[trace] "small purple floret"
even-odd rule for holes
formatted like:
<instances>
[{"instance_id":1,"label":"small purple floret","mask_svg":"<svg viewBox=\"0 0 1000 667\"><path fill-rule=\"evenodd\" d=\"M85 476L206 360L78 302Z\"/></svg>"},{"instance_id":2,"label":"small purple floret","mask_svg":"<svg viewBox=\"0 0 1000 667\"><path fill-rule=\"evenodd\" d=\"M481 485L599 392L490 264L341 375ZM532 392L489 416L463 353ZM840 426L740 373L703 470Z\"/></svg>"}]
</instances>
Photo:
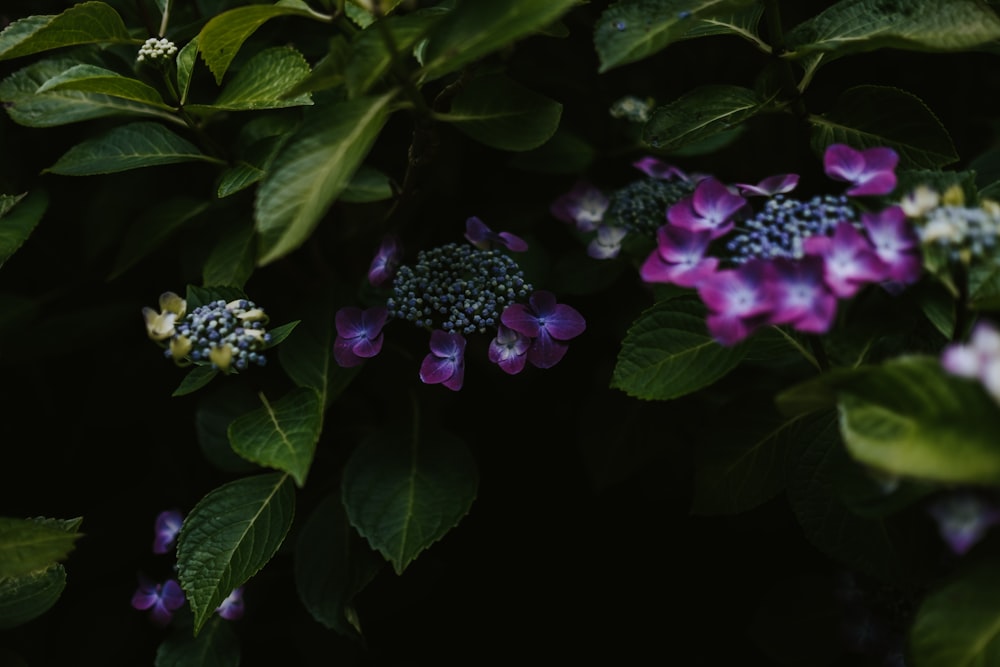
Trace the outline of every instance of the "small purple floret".
<instances>
[{"instance_id":1,"label":"small purple floret","mask_svg":"<svg viewBox=\"0 0 1000 667\"><path fill-rule=\"evenodd\" d=\"M838 298L848 298L854 296L864 284L880 282L887 277L887 268L878 256L868 239L849 222L841 222L835 227L833 237L818 235L806 239L802 244L805 254L822 257L826 284Z\"/></svg>"},{"instance_id":2,"label":"small purple floret","mask_svg":"<svg viewBox=\"0 0 1000 667\"><path fill-rule=\"evenodd\" d=\"M729 233L734 224L732 217L746 205L746 199L730 191L727 186L712 176L701 181L696 187L693 194L680 200L669 208L667 214L668 222L693 232L711 230L713 239Z\"/></svg>"},{"instance_id":3,"label":"small purple floret","mask_svg":"<svg viewBox=\"0 0 1000 667\"><path fill-rule=\"evenodd\" d=\"M507 307L501 315L501 320L504 325L532 339L532 344L528 351L528 361L538 368L549 368L558 363L566 353L568 346L560 341L567 341L581 334L586 328L586 322L580 313L570 306L557 303L554 293L542 290L534 292L529 299L529 305L516 303Z\"/></svg>"},{"instance_id":4,"label":"small purple floret","mask_svg":"<svg viewBox=\"0 0 1000 667\"><path fill-rule=\"evenodd\" d=\"M885 147L876 147L859 151L845 144L833 144L827 147L824 156L824 166L826 174L832 179L853 184L845 193L850 196L877 195L889 194L895 189L897 182L895 171L900 156L892 149Z\"/></svg>"},{"instance_id":5,"label":"small purple floret","mask_svg":"<svg viewBox=\"0 0 1000 667\"><path fill-rule=\"evenodd\" d=\"M243 588L239 587L231 592L215 610L222 618L232 621L239 620L244 614Z\"/></svg>"},{"instance_id":6,"label":"small purple floret","mask_svg":"<svg viewBox=\"0 0 1000 667\"><path fill-rule=\"evenodd\" d=\"M709 332L720 344L730 346L740 342L768 321L771 308L770 284L769 280L770 264L760 260L751 260L734 269L726 269L715 272L697 286L699 296L711 312L706 319Z\"/></svg>"},{"instance_id":7,"label":"small purple floret","mask_svg":"<svg viewBox=\"0 0 1000 667\"><path fill-rule=\"evenodd\" d=\"M646 282L657 283L670 283L685 287L695 287L715 271L719 263L717 258L704 256L712 237L712 230L694 231L667 224L657 229L658 247L647 258L640 269L641 278Z\"/></svg>"},{"instance_id":8,"label":"small purple floret","mask_svg":"<svg viewBox=\"0 0 1000 667\"><path fill-rule=\"evenodd\" d=\"M530 338L501 324L498 328L497 336L491 341L488 351L488 357L491 362L497 364L504 372L513 375L522 371L527 361L527 354L532 342Z\"/></svg>"},{"instance_id":9,"label":"small purple floret","mask_svg":"<svg viewBox=\"0 0 1000 667\"><path fill-rule=\"evenodd\" d=\"M684 171L657 158L651 156L647 156L634 162L633 166L649 176L661 180L669 180L678 179L686 182L691 181L689 177Z\"/></svg>"},{"instance_id":10,"label":"small purple floret","mask_svg":"<svg viewBox=\"0 0 1000 667\"><path fill-rule=\"evenodd\" d=\"M789 324L799 331L811 333L824 333L830 329L835 318L837 301L836 297L827 287L824 280L824 268L822 258L817 256L807 256L799 260L780 258L772 262L771 295L773 312L769 320L770 324Z\"/></svg>"},{"instance_id":11,"label":"small purple floret","mask_svg":"<svg viewBox=\"0 0 1000 667\"><path fill-rule=\"evenodd\" d=\"M919 236L908 221L901 207L893 206L876 213L862 213L862 221L865 229L879 258L887 267L886 279L906 284L914 283L919 277L922 269L922 260Z\"/></svg>"},{"instance_id":12,"label":"small purple floret","mask_svg":"<svg viewBox=\"0 0 1000 667\"><path fill-rule=\"evenodd\" d=\"M487 250L496 245L502 246L513 252L521 252L528 249L528 244L521 238L508 232L495 232L477 217L473 216L467 219L465 238L476 247L482 250Z\"/></svg>"},{"instance_id":13,"label":"small purple floret","mask_svg":"<svg viewBox=\"0 0 1000 667\"><path fill-rule=\"evenodd\" d=\"M619 227L613 227L605 225L600 225L597 230L597 235L588 245L587 253L591 258L598 259L611 259L617 257L621 249L621 243L627 234L626 229Z\"/></svg>"},{"instance_id":14,"label":"small purple floret","mask_svg":"<svg viewBox=\"0 0 1000 667\"><path fill-rule=\"evenodd\" d=\"M367 359L375 356L380 352L383 342L382 330L387 320L387 309L381 305L362 311L359 307L350 306L339 309L335 318L337 334L334 344L334 358L341 367L357 366Z\"/></svg>"},{"instance_id":15,"label":"small purple floret","mask_svg":"<svg viewBox=\"0 0 1000 667\"><path fill-rule=\"evenodd\" d=\"M462 335L457 333L448 333L442 330L435 330L431 332L430 343L430 352L422 362L419 375L421 380L427 384L441 384L454 391L460 390L463 384L465 367L464 356L466 341Z\"/></svg>"},{"instance_id":16,"label":"small purple floret","mask_svg":"<svg viewBox=\"0 0 1000 667\"><path fill-rule=\"evenodd\" d=\"M185 597L182 589L176 580L170 579L161 584L153 582L140 575L140 582L131 599L131 605L138 610L150 610L152 622L160 627L165 627L170 621L175 611L185 604Z\"/></svg>"},{"instance_id":17,"label":"small purple floret","mask_svg":"<svg viewBox=\"0 0 1000 667\"><path fill-rule=\"evenodd\" d=\"M371 263L368 273L369 282L377 288L393 278L402 256L402 249L400 241L397 237L390 235L384 239Z\"/></svg>"},{"instance_id":18,"label":"small purple floret","mask_svg":"<svg viewBox=\"0 0 1000 667\"><path fill-rule=\"evenodd\" d=\"M609 205L609 199L597 188L584 180L576 183L572 189L555 200L550 207L550 211L554 217L564 222L574 225L578 231L585 232L593 231L601 221Z\"/></svg>"},{"instance_id":19,"label":"small purple floret","mask_svg":"<svg viewBox=\"0 0 1000 667\"><path fill-rule=\"evenodd\" d=\"M153 554L164 554L169 552L173 546L182 526L183 516L179 511L173 510L162 511L156 518L154 532Z\"/></svg>"}]
</instances>

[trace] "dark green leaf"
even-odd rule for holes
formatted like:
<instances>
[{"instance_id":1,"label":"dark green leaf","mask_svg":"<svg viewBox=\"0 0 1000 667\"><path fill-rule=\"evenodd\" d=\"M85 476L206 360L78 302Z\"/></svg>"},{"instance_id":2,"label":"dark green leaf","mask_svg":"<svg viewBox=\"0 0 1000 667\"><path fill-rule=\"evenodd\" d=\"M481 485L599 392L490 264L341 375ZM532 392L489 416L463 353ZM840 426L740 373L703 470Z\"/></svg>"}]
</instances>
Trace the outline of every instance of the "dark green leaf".
<instances>
[{"instance_id":1,"label":"dark green leaf","mask_svg":"<svg viewBox=\"0 0 1000 667\"><path fill-rule=\"evenodd\" d=\"M241 650L240 642L229 621L215 615L205 626L197 636L192 636L188 633L176 633L170 636L161 643L157 650L154 667L236 667L240 664Z\"/></svg>"},{"instance_id":2,"label":"dark green leaf","mask_svg":"<svg viewBox=\"0 0 1000 667\"><path fill-rule=\"evenodd\" d=\"M0 195L0 248L0 267L4 264L21 246L28 238L46 211L48 204L48 195L43 191L39 190L19 195Z\"/></svg>"},{"instance_id":3,"label":"dark green leaf","mask_svg":"<svg viewBox=\"0 0 1000 667\"><path fill-rule=\"evenodd\" d=\"M222 471L236 473L259 472L259 468L252 463L238 456L231 448L228 436L228 427L237 418L258 408L260 404L258 397L246 385L239 383L225 383L200 398L195 413L195 423L196 435L201 452L210 463Z\"/></svg>"},{"instance_id":4,"label":"dark green leaf","mask_svg":"<svg viewBox=\"0 0 1000 667\"><path fill-rule=\"evenodd\" d=\"M127 77L105 68L81 63L48 80L37 89L37 94L60 90L74 90L89 93L96 93L156 107L169 112L174 110L164 103L162 97L156 89L136 79Z\"/></svg>"},{"instance_id":5,"label":"dark green leaf","mask_svg":"<svg viewBox=\"0 0 1000 667\"><path fill-rule=\"evenodd\" d=\"M291 47L281 46L262 50L250 58L247 62L226 84L212 105L188 105L186 109L195 113L203 113L225 110L234 111L283 108L297 106L312 105L311 97L308 93L293 97L287 96L288 92L310 74L310 67L300 52Z\"/></svg>"},{"instance_id":6,"label":"dark green leaf","mask_svg":"<svg viewBox=\"0 0 1000 667\"><path fill-rule=\"evenodd\" d=\"M218 375L219 371L208 366L194 366L185 376L178 387L173 391L172 396L176 397L189 394L202 388Z\"/></svg>"},{"instance_id":7,"label":"dark green leaf","mask_svg":"<svg viewBox=\"0 0 1000 667\"><path fill-rule=\"evenodd\" d=\"M410 51L418 41L422 39L434 24L449 12L443 7L428 7L408 14L386 18L382 27L374 26L361 32L354 41L351 48L351 55L344 71L345 79L350 98L367 93L376 82L389 71L393 59L382 30L388 31L396 54L404 54Z\"/></svg>"},{"instance_id":8,"label":"dark green leaf","mask_svg":"<svg viewBox=\"0 0 1000 667\"><path fill-rule=\"evenodd\" d=\"M287 474L274 473L240 479L226 484L210 492L198 502L185 519L178 539L177 562L179 577L194 615L194 629L196 636L209 616L232 591L247 581L269 561L283 541L293 519L295 501L294 488Z\"/></svg>"},{"instance_id":9,"label":"dark green leaf","mask_svg":"<svg viewBox=\"0 0 1000 667\"><path fill-rule=\"evenodd\" d=\"M710 85L699 87L668 104L655 110L643 129L643 141L653 148L670 151L730 131L762 110L766 102L759 99L754 91L743 87L724 85Z\"/></svg>"},{"instance_id":10,"label":"dark green leaf","mask_svg":"<svg viewBox=\"0 0 1000 667\"><path fill-rule=\"evenodd\" d=\"M597 156L595 148L582 138L560 127L555 132L551 138L539 147L512 155L508 163L513 167L527 171L564 174L580 174L586 172Z\"/></svg>"},{"instance_id":11,"label":"dark green leaf","mask_svg":"<svg viewBox=\"0 0 1000 667\"><path fill-rule=\"evenodd\" d=\"M467 514L477 494L478 473L475 461L464 442L443 431L423 436L399 430L379 432L371 436L354 451L344 470L342 498L349 520L362 536L392 564L397 573L401 573L421 552L440 539Z\"/></svg>"},{"instance_id":12,"label":"dark green leaf","mask_svg":"<svg viewBox=\"0 0 1000 667\"><path fill-rule=\"evenodd\" d=\"M365 165L361 165L340 197L340 201L352 203L366 203L386 200L393 196L393 186L389 176L375 168Z\"/></svg>"},{"instance_id":13,"label":"dark green leaf","mask_svg":"<svg viewBox=\"0 0 1000 667\"><path fill-rule=\"evenodd\" d=\"M54 564L45 569L16 577L0 577L0 629L8 629L27 622L41 615L53 606L59 598L66 585L66 573L62 564Z\"/></svg>"},{"instance_id":14,"label":"dark green leaf","mask_svg":"<svg viewBox=\"0 0 1000 667\"><path fill-rule=\"evenodd\" d=\"M271 405L262 392L259 397L263 407L237 418L229 425L228 436L233 450L242 457L255 463L290 473L300 488L305 483L322 427L322 406L318 392L307 388L297 388Z\"/></svg>"},{"instance_id":15,"label":"dark green leaf","mask_svg":"<svg viewBox=\"0 0 1000 667\"><path fill-rule=\"evenodd\" d=\"M64 560L74 548L75 541L81 536L77 531L79 519L68 521L40 518L27 519L4 517L0 517L0 579L7 577L18 577L46 570L57 561Z\"/></svg>"},{"instance_id":16,"label":"dark green leaf","mask_svg":"<svg viewBox=\"0 0 1000 667\"><path fill-rule=\"evenodd\" d=\"M92 1L78 4L57 15L36 15L21 19L10 24L0 34L0 61L73 45L96 43L137 43L130 36L118 13L110 6L103 2Z\"/></svg>"},{"instance_id":17,"label":"dark green leaf","mask_svg":"<svg viewBox=\"0 0 1000 667\"><path fill-rule=\"evenodd\" d=\"M227 226L207 257L202 269L203 285L233 285L241 288L253 273L255 262L254 228L244 219Z\"/></svg>"},{"instance_id":18,"label":"dark green leaf","mask_svg":"<svg viewBox=\"0 0 1000 667\"><path fill-rule=\"evenodd\" d=\"M159 247L186 223L197 216L209 207L209 202L188 197L178 196L165 201L159 202L131 226L125 236L108 279L112 281Z\"/></svg>"}]
</instances>

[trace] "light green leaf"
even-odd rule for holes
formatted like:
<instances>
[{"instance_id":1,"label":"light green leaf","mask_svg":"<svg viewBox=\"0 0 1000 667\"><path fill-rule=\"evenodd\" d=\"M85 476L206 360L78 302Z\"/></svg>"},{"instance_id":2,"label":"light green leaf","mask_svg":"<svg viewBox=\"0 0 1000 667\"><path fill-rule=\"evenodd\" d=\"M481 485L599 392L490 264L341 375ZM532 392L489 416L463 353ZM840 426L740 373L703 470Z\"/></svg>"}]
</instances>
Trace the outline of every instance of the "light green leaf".
<instances>
[{"instance_id":1,"label":"light green leaf","mask_svg":"<svg viewBox=\"0 0 1000 667\"><path fill-rule=\"evenodd\" d=\"M377 26L360 32L351 46L351 55L344 71L345 80L350 98L365 94L378 80L388 72L392 61L392 55L386 44L386 38ZM395 51L399 54L406 54L422 39L431 27L450 11L442 7L430 7L407 14L385 18L382 29L387 30L391 36Z\"/></svg>"},{"instance_id":2,"label":"light green leaf","mask_svg":"<svg viewBox=\"0 0 1000 667\"><path fill-rule=\"evenodd\" d=\"M72 550L76 541L81 535L76 532L79 525L79 519L64 521L42 518L23 519L19 518L0 517L0 579L7 577L19 577L47 569L57 561L64 560Z\"/></svg>"},{"instance_id":3,"label":"light green leaf","mask_svg":"<svg viewBox=\"0 0 1000 667\"><path fill-rule=\"evenodd\" d=\"M325 19L316 13L300 0L286 0L272 5L253 5L232 9L214 17L206 23L197 37L202 56L215 78L217 84L221 84L227 70L243 44L260 26L271 19L282 16L293 16Z\"/></svg>"},{"instance_id":4,"label":"light green leaf","mask_svg":"<svg viewBox=\"0 0 1000 667\"><path fill-rule=\"evenodd\" d=\"M226 597L260 570L271 558L284 540L293 520L295 500L294 487L287 474L272 473L239 479L217 488L201 499L185 519L178 539L177 560L179 578L194 615L194 630L196 636L208 618Z\"/></svg>"},{"instance_id":5,"label":"light green leaf","mask_svg":"<svg viewBox=\"0 0 1000 667\"><path fill-rule=\"evenodd\" d=\"M59 90L74 90L89 93L96 93L157 107L166 111L173 111L173 108L165 104L159 92L154 88L138 80L124 76L106 68L81 63L44 82L35 92L39 94Z\"/></svg>"},{"instance_id":6,"label":"light green leaf","mask_svg":"<svg viewBox=\"0 0 1000 667\"><path fill-rule=\"evenodd\" d=\"M68 46L93 43L137 43L129 34L119 14L110 6L103 2L82 2L57 15L36 15L21 19L10 24L0 34L0 60L5 60Z\"/></svg>"},{"instance_id":7,"label":"light green leaf","mask_svg":"<svg viewBox=\"0 0 1000 667\"><path fill-rule=\"evenodd\" d=\"M241 659L241 647L239 639L232 627L232 623L216 615L211 618L197 636L192 636L188 633L174 633L166 638L157 649L154 667L238 667Z\"/></svg>"},{"instance_id":8,"label":"light green leaf","mask_svg":"<svg viewBox=\"0 0 1000 667\"><path fill-rule=\"evenodd\" d=\"M650 119L643 128L643 141L651 147L661 150L674 150L734 129L738 125L762 111L768 101L759 99L754 91L742 87L726 85L707 85L701 86L666 105L655 109Z\"/></svg>"},{"instance_id":9,"label":"light green leaf","mask_svg":"<svg viewBox=\"0 0 1000 667\"><path fill-rule=\"evenodd\" d=\"M0 267L22 246L40 221L48 206L48 195L43 191L39 190L19 195L0 195Z\"/></svg>"},{"instance_id":10,"label":"light green leaf","mask_svg":"<svg viewBox=\"0 0 1000 667\"><path fill-rule=\"evenodd\" d=\"M195 67L197 63L198 47L198 40L197 35L180 49L176 57L177 80L178 94L182 104L186 104L188 100L188 94L193 76Z\"/></svg>"},{"instance_id":11,"label":"light green leaf","mask_svg":"<svg viewBox=\"0 0 1000 667\"><path fill-rule=\"evenodd\" d=\"M398 431L384 431L372 435L355 450L344 469L342 497L349 521L370 544L392 563L397 574L401 573L422 551L441 538L467 514L477 494L478 473L475 461L465 444L450 434L442 432L423 435Z\"/></svg>"},{"instance_id":12,"label":"light green leaf","mask_svg":"<svg viewBox=\"0 0 1000 667\"><path fill-rule=\"evenodd\" d=\"M668 400L688 394L713 383L735 368L746 354L746 346L723 347L707 333L704 317L704 309L698 304L682 299L674 299L658 303L640 315L627 332L612 376L611 385L633 397L650 400Z\"/></svg>"},{"instance_id":13,"label":"light green leaf","mask_svg":"<svg viewBox=\"0 0 1000 667\"><path fill-rule=\"evenodd\" d=\"M226 84L212 105L188 105L187 109L196 113L203 113L224 110L232 111L281 108L297 106L312 105L312 99L308 93L294 97L285 97L286 93L306 78L311 70L301 53L289 46L268 48L255 54Z\"/></svg>"},{"instance_id":14,"label":"light green leaf","mask_svg":"<svg viewBox=\"0 0 1000 667\"><path fill-rule=\"evenodd\" d=\"M434 28L423 51L423 74L425 78L435 78L462 68L466 65L533 33L540 31L559 19L576 4L579 0L549 0L542 2L535 0L507 0L503 2L484 2L468 1L460 3L442 20Z\"/></svg>"},{"instance_id":15,"label":"light green leaf","mask_svg":"<svg viewBox=\"0 0 1000 667\"><path fill-rule=\"evenodd\" d=\"M822 52L826 53L825 62L842 55L885 48L940 52L971 50L1000 38L1000 17L980 0L897 0L893 2L874 0L841 0L787 33L786 44L793 56Z\"/></svg>"},{"instance_id":16,"label":"light green leaf","mask_svg":"<svg viewBox=\"0 0 1000 667\"><path fill-rule=\"evenodd\" d=\"M552 137L558 126L562 111L562 105L546 97L525 88L513 80L501 75L485 75L475 79L458 93L452 103L450 113L437 115L438 119L450 123L475 140L494 148L512 151L524 151L539 147Z\"/></svg>"},{"instance_id":17,"label":"light green leaf","mask_svg":"<svg viewBox=\"0 0 1000 667\"><path fill-rule=\"evenodd\" d=\"M233 450L242 457L255 463L290 473L300 488L304 485L322 428L322 405L317 391L307 388L297 388L272 405L262 393L258 395L263 407L237 418L229 425L228 436Z\"/></svg>"},{"instance_id":18,"label":"light green leaf","mask_svg":"<svg viewBox=\"0 0 1000 667\"><path fill-rule=\"evenodd\" d=\"M55 164L43 171L64 175L89 175L111 173L134 169L190 161L220 162L202 153L192 144L161 125L153 122L135 122L114 128L98 138L86 140L67 151Z\"/></svg>"},{"instance_id":19,"label":"light green leaf","mask_svg":"<svg viewBox=\"0 0 1000 667\"><path fill-rule=\"evenodd\" d=\"M294 569L296 586L300 600L318 622L342 635L361 636L360 622L352 605L353 598L362 591L384 565L384 561L368 547L349 523L339 495L332 495L324 499L306 521L300 532L295 551Z\"/></svg>"},{"instance_id":20,"label":"light green leaf","mask_svg":"<svg viewBox=\"0 0 1000 667\"><path fill-rule=\"evenodd\" d=\"M49 127L114 115L143 115L182 125L183 121L174 115L154 106L107 95L70 90L54 90L40 94L35 93L45 82L80 64L80 59L59 57L39 61L17 71L0 82L0 102L5 102L7 113L14 122L28 127Z\"/></svg>"},{"instance_id":21,"label":"light green leaf","mask_svg":"<svg viewBox=\"0 0 1000 667\"><path fill-rule=\"evenodd\" d=\"M892 474L945 483L1000 484L1000 408L979 383L947 374L935 357L912 356L893 359L864 372L850 375L837 385L842 435L850 453L858 461Z\"/></svg>"},{"instance_id":22,"label":"light green leaf","mask_svg":"<svg viewBox=\"0 0 1000 667\"><path fill-rule=\"evenodd\" d=\"M619 66L644 59L681 40L716 34L734 33L755 36L756 25L760 17L760 0L620 0L602 13L595 26L594 42L600 61L600 73Z\"/></svg>"},{"instance_id":23,"label":"light green leaf","mask_svg":"<svg viewBox=\"0 0 1000 667\"><path fill-rule=\"evenodd\" d=\"M914 667L993 667L1000 659L1000 565L994 557L961 569L941 586L926 596L919 608L909 634L909 645Z\"/></svg>"},{"instance_id":24,"label":"light green leaf","mask_svg":"<svg viewBox=\"0 0 1000 667\"><path fill-rule=\"evenodd\" d=\"M162 202L158 202L133 224L126 233L108 280L115 279L159 247L186 223L208 209L210 203L203 200L182 196L177 196Z\"/></svg>"},{"instance_id":25,"label":"light green leaf","mask_svg":"<svg viewBox=\"0 0 1000 667\"><path fill-rule=\"evenodd\" d=\"M831 143L845 143L860 150L878 146L888 146L900 154L900 167L919 168L937 168L957 161L959 157L945 128L919 98L907 92L889 87L864 85L848 89L839 98L834 108L819 116L810 116L812 149L820 156Z\"/></svg>"},{"instance_id":26,"label":"light green leaf","mask_svg":"<svg viewBox=\"0 0 1000 667\"><path fill-rule=\"evenodd\" d=\"M258 265L263 266L293 251L308 238L321 218L349 183L355 172L368 153L388 117L388 106L393 93L375 98L363 98L335 104L313 115L276 157L271 170L257 190L255 219L260 241Z\"/></svg>"},{"instance_id":27,"label":"light green leaf","mask_svg":"<svg viewBox=\"0 0 1000 667\"><path fill-rule=\"evenodd\" d=\"M177 397L189 394L202 388L218 375L219 371L208 366L196 366L189 371L178 386L171 395Z\"/></svg>"},{"instance_id":28,"label":"light green leaf","mask_svg":"<svg viewBox=\"0 0 1000 667\"><path fill-rule=\"evenodd\" d=\"M59 598L66 585L66 570L61 564L55 564L45 569L21 576L0 578L0 629L8 629L27 622L41 615L53 606Z\"/></svg>"},{"instance_id":29,"label":"light green leaf","mask_svg":"<svg viewBox=\"0 0 1000 667\"><path fill-rule=\"evenodd\" d=\"M202 268L203 285L232 285L242 288L253 272L255 264L255 240L253 227L245 220L236 220L226 226L207 257Z\"/></svg>"}]
</instances>

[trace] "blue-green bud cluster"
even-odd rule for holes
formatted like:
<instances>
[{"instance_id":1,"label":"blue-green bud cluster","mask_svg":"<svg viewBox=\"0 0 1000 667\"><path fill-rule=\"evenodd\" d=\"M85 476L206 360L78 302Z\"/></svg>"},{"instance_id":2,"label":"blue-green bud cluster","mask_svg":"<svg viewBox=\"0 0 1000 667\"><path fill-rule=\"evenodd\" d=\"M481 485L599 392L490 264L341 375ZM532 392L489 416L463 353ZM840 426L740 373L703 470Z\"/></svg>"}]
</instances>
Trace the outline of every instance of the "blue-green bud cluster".
<instances>
[{"instance_id":1,"label":"blue-green bud cluster","mask_svg":"<svg viewBox=\"0 0 1000 667\"><path fill-rule=\"evenodd\" d=\"M946 205L936 207L926 212L923 223L915 227L923 243L936 245L945 251L950 260L966 262L976 259L996 258L1000 233L1000 211L961 206Z\"/></svg>"},{"instance_id":2,"label":"blue-green bud cluster","mask_svg":"<svg viewBox=\"0 0 1000 667\"><path fill-rule=\"evenodd\" d=\"M499 326L501 313L510 304L527 297L534 288L524 280L523 272L511 257L498 250L483 250L466 244L449 244L420 252L414 265L400 265L393 281L393 295L387 301L388 316L410 321L419 327L444 330L449 333L484 333Z\"/></svg>"},{"instance_id":3,"label":"blue-green bud cluster","mask_svg":"<svg viewBox=\"0 0 1000 667\"><path fill-rule=\"evenodd\" d=\"M802 241L811 236L831 233L839 222L846 221L857 224L858 216L845 195L835 196L831 195L817 196L807 201L788 198L781 193L770 198L761 210L751 217L737 223L736 229L728 239L726 246L734 262L742 263L752 259L769 259L783 257L798 259L803 256Z\"/></svg>"},{"instance_id":4,"label":"blue-green bud cluster","mask_svg":"<svg viewBox=\"0 0 1000 667\"><path fill-rule=\"evenodd\" d=\"M228 303L221 299L198 307L186 315L177 326L169 348L164 355L176 357L181 352L188 350L187 356L193 361L209 362L224 371L234 368L241 371L247 369L250 364L265 365L266 359L262 350L270 341L270 335L265 332L267 317L252 301L240 299Z\"/></svg>"},{"instance_id":5,"label":"blue-green bud cluster","mask_svg":"<svg viewBox=\"0 0 1000 667\"><path fill-rule=\"evenodd\" d=\"M605 226L621 228L629 232L645 235L650 238L655 238L656 230L666 222L666 211L672 205L693 192L694 186L690 183L679 180L668 181L649 177L633 182L609 194L609 204L602 221Z\"/></svg>"}]
</instances>

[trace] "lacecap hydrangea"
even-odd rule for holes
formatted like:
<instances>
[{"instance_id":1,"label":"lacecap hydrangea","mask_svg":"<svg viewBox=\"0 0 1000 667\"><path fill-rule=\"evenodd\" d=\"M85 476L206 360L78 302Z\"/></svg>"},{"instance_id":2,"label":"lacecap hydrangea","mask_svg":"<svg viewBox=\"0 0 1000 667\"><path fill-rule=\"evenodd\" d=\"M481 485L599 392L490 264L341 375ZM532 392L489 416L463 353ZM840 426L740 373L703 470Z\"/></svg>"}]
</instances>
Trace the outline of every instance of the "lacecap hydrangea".
<instances>
[{"instance_id":1,"label":"lacecap hydrangea","mask_svg":"<svg viewBox=\"0 0 1000 667\"><path fill-rule=\"evenodd\" d=\"M418 252L413 264L401 264L402 246L397 237L386 237L376 254L368 273L369 282L377 287L388 284L391 292L384 304L364 309L349 305L337 311L334 358L341 367L353 367L380 353L384 338L383 329L390 320L403 320L430 332L429 351L419 369L419 378L426 384L440 384L454 391L463 388L467 335L491 336L486 356L508 374L518 374L528 365L546 369L561 361L568 348L567 342L585 331L585 319L573 307L557 302L554 293L535 289L525 278L524 273L510 253L527 250L527 242L512 233L493 231L476 216L466 220L466 243L451 243Z\"/></svg>"}]
</instances>

